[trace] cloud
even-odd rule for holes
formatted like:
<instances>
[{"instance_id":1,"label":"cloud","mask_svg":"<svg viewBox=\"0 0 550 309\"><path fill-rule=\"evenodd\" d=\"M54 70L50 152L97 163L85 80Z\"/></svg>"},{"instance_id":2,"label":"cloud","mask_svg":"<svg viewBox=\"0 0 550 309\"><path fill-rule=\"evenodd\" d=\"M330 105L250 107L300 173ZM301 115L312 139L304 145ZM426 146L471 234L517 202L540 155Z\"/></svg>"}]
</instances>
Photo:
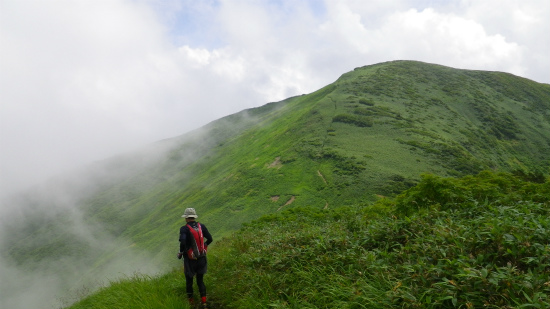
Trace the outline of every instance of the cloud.
<instances>
[{"instance_id":1,"label":"cloud","mask_svg":"<svg viewBox=\"0 0 550 309\"><path fill-rule=\"evenodd\" d=\"M431 9L426 9L421 12L411 9L411 10L394 14L388 17L388 21L380 30L383 37L401 42L401 46L392 46L392 43L384 45L391 55L407 54L415 59L429 62L442 63L460 68L491 70L502 70L517 74L524 74L523 68L516 60L521 59L523 55L522 50L518 44L506 41L502 35L488 35L482 25L474 21L450 14L440 14Z\"/></svg>"},{"instance_id":2,"label":"cloud","mask_svg":"<svg viewBox=\"0 0 550 309\"><path fill-rule=\"evenodd\" d=\"M85 257L73 250L69 253L65 252L62 256L52 256L46 259L39 256L29 256L25 257L34 259L33 263L26 263L9 259L0 254L0 275L3 279L0 283L0 307L5 308L58 308L61 303L64 307L73 303L111 281L121 277L137 274L157 275L168 270L168 266L163 267L157 263L152 263L153 257L147 253L135 249L125 240L108 235L101 226L97 226L89 222L74 207L70 211L64 210L62 216L58 213L52 214L51 209L42 211L42 214L49 214L50 218L44 221L66 219L69 215L71 220L60 220L64 223L57 226L57 236L70 238L75 243L82 244L81 250L88 251ZM25 237L25 243L19 247L38 247L43 246L45 241L55 241L41 236ZM109 260L99 269L92 266L101 257ZM0 247L5 249L3 243L9 235L3 232L0 236ZM9 232L19 231L13 227ZM0 231L5 232L0 225Z\"/></svg>"},{"instance_id":3,"label":"cloud","mask_svg":"<svg viewBox=\"0 0 550 309\"><path fill-rule=\"evenodd\" d=\"M550 59L547 55L550 51L550 37L546 34L550 28L550 21L547 17L550 12L550 2L537 0L517 1L510 0L500 1L496 0L482 1L467 1L461 1L461 13L467 18L474 20L483 25L486 32L490 34L497 34L502 36L509 42L514 42L524 50L524 57L515 61L520 62L524 70L521 75L539 82L550 83L550 75L548 71L550 67Z\"/></svg>"},{"instance_id":4,"label":"cloud","mask_svg":"<svg viewBox=\"0 0 550 309\"><path fill-rule=\"evenodd\" d=\"M148 8L117 1L80 2L70 1L39 1L31 3L21 1L4 4L1 25L2 54L1 61L1 96L2 102L0 139L2 146L2 188L54 173L61 168L71 167L133 147L157 137L159 128L155 128L164 111L161 105L164 92L175 86L174 74L163 46L162 28Z\"/></svg>"},{"instance_id":5,"label":"cloud","mask_svg":"<svg viewBox=\"0 0 550 309\"><path fill-rule=\"evenodd\" d=\"M0 186L4 194L62 171L161 139L178 135L234 112L291 96L311 92L335 80L339 75L356 67L395 59L412 59L452 66L458 68L505 71L548 83L550 62L547 56L550 42L544 32L549 26L550 5L545 1L426 1L362 1L354 0L326 1L246 1L242 0L196 1L117 0L109 1L20 1L9 0L1 2L0 35L1 44L0 71Z\"/></svg>"}]
</instances>

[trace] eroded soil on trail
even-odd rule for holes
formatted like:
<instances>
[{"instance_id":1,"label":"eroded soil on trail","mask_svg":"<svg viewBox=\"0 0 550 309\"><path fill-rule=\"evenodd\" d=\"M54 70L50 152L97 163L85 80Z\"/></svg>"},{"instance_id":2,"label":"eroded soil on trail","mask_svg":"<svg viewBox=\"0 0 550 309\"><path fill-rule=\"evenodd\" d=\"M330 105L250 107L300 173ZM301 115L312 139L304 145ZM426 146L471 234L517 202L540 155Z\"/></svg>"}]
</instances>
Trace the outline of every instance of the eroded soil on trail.
<instances>
[{"instance_id":1,"label":"eroded soil on trail","mask_svg":"<svg viewBox=\"0 0 550 309\"><path fill-rule=\"evenodd\" d=\"M292 196L286 203L278 208L277 211L279 211L285 206L289 205L293 203L295 199L295 196Z\"/></svg>"},{"instance_id":2,"label":"eroded soil on trail","mask_svg":"<svg viewBox=\"0 0 550 309\"><path fill-rule=\"evenodd\" d=\"M282 167L282 163L280 159L280 157L276 157L274 162L272 162L269 166L268 164L268 168L275 168L280 169Z\"/></svg>"}]
</instances>

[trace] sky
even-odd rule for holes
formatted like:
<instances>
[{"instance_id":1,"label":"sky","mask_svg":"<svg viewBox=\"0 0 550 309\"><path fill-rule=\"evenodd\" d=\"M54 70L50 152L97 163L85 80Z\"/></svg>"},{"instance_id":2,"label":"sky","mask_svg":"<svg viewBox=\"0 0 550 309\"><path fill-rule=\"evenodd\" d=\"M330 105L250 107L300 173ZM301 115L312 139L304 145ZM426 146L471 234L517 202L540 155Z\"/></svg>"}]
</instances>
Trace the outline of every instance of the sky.
<instances>
[{"instance_id":1,"label":"sky","mask_svg":"<svg viewBox=\"0 0 550 309\"><path fill-rule=\"evenodd\" d=\"M164 0L0 0L0 197L89 163L133 150L159 140L183 134L224 116L296 95L312 92L334 81L341 75L358 67L393 60L415 60L466 69L509 72L542 83L550 83L550 0L450 0L446 1L412 0Z\"/></svg>"}]
</instances>

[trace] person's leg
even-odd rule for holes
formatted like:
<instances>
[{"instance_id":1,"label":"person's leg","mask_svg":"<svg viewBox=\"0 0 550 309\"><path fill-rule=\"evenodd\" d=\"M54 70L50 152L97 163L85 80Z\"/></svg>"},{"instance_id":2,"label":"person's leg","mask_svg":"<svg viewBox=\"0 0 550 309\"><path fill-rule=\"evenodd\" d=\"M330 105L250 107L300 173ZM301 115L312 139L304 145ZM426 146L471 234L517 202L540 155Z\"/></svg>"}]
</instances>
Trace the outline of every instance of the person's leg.
<instances>
[{"instance_id":1,"label":"person's leg","mask_svg":"<svg viewBox=\"0 0 550 309\"><path fill-rule=\"evenodd\" d=\"M201 300L204 304L206 301L206 287L204 283L204 274L197 274L197 284L201 298Z\"/></svg>"},{"instance_id":2,"label":"person's leg","mask_svg":"<svg viewBox=\"0 0 550 309\"><path fill-rule=\"evenodd\" d=\"M186 275L185 277L186 279L186 290L188 298L191 301L193 297L193 277L191 276Z\"/></svg>"},{"instance_id":3,"label":"person's leg","mask_svg":"<svg viewBox=\"0 0 550 309\"><path fill-rule=\"evenodd\" d=\"M202 297L206 296L206 287L204 283L204 274L197 274L197 285L199 289L200 296Z\"/></svg>"}]
</instances>

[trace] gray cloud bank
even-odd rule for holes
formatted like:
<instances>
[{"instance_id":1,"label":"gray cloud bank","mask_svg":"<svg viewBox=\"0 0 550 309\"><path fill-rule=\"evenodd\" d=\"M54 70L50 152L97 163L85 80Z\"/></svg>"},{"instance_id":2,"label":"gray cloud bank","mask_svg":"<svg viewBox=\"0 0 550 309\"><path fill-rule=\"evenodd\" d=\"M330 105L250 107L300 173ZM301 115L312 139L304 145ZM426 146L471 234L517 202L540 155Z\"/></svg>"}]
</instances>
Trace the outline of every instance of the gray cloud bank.
<instances>
[{"instance_id":1,"label":"gray cloud bank","mask_svg":"<svg viewBox=\"0 0 550 309\"><path fill-rule=\"evenodd\" d=\"M549 28L550 2L542 0L512 1L491 0L485 1L363 1L353 0L331 1L243 1L239 0L197 1L114 0L110 1L59 1L3 0L0 5L0 195L4 195L85 163L117 154L160 139L178 135L218 118L247 108L313 91L335 80L339 75L356 67L390 60L405 59L425 61L459 68L504 71L546 83L550 82L549 38L546 32Z\"/></svg>"},{"instance_id":2,"label":"gray cloud bank","mask_svg":"<svg viewBox=\"0 0 550 309\"><path fill-rule=\"evenodd\" d=\"M56 203L45 208L33 207L23 209L16 215L12 212L7 223L4 219L0 227L0 278L0 307L15 309L40 308L58 308L62 305L69 305L113 280L123 276L129 276L136 273L154 275L169 268L155 261L151 254L133 248L130 242L106 232L103 226L86 219L84 215L73 204L67 205L59 201L52 201L50 196L50 202ZM101 258L101 268L96 265ZM42 228L32 224L44 224ZM33 231L24 237L22 233ZM50 224L56 224L53 229ZM18 250L13 254L12 250Z\"/></svg>"},{"instance_id":3,"label":"gray cloud bank","mask_svg":"<svg viewBox=\"0 0 550 309\"><path fill-rule=\"evenodd\" d=\"M116 157L83 167L74 173L55 178L46 183L34 187L23 194L0 199L0 308L57 308L68 305L113 280L135 274L155 275L174 267L176 262L166 264L164 251L152 253L136 247L132 240L120 234L130 226L101 221L99 210L105 211L104 199L108 200L108 210L113 220L142 220L138 217L119 218L121 207L117 204L126 204L128 186L134 189L148 188L163 180L164 174L151 173L152 169L158 169L168 154L174 155L172 148L190 140L183 137L158 142L131 154ZM180 157L179 164L186 164L197 158L195 146L192 150L183 149L178 152ZM202 141L206 140L198 129L192 137ZM170 252L177 247L177 242L162 248ZM116 187L123 183L129 183L127 186ZM102 194L100 199L94 199L97 194Z\"/></svg>"},{"instance_id":4,"label":"gray cloud bank","mask_svg":"<svg viewBox=\"0 0 550 309\"><path fill-rule=\"evenodd\" d=\"M177 250L176 229L173 237L160 237L174 239L174 243L161 241L147 250L133 242L128 231L144 220L143 216L151 211L152 205L136 197L160 184L164 187L181 186L186 176L181 173L184 168L227 139L256 123L257 119L245 111L219 120L199 129L178 137L157 142L134 152L104 160L84 167L73 173L54 178L21 194L0 199L0 308L52 308L70 304L112 280L137 273L151 275L166 271L181 264L172 254ZM171 182L177 178L177 185Z\"/></svg>"},{"instance_id":5,"label":"gray cloud bank","mask_svg":"<svg viewBox=\"0 0 550 309\"><path fill-rule=\"evenodd\" d=\"M23 195L17 195L0 199L0 302L0 307L16 309L37 308L58 308L62 305L68 305L98 288L122 276L128 276L136 273L153 275L172 266L158 261L154 255L135 248L131 241L112 231L113 227L106 225L90 216L90 202L85 202L97 192L102 192L125 179L134 178L148 166L153 165L165 155L168 144L163 142L157 147L142 150L139 154L113 159L82 168L77 173L56 178L47 183L34 187Z\"/></svg>"}]
</instances>

